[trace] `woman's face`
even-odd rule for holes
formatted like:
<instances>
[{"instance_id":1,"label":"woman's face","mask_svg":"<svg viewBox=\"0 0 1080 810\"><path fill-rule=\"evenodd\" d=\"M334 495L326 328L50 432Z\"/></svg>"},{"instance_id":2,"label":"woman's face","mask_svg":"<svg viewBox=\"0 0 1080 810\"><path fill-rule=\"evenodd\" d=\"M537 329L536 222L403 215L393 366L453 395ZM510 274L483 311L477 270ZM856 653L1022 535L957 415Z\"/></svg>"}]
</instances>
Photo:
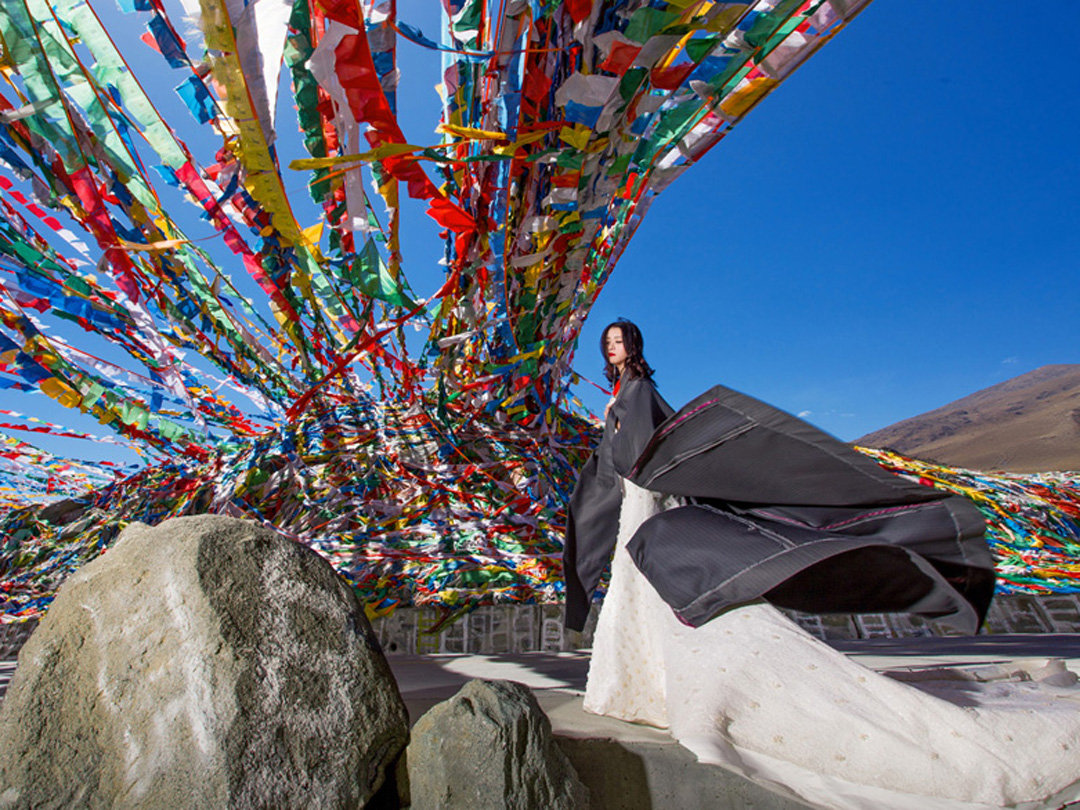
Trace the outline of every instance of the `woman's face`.
<instances>
[{"instance_id":1,"label":"woman's face","mask_svg":"<svg viewBox=\"0 0 1080 810\"><path fill-rule=\"evenodd\" d=\"M609 363L617 368L621 373L628 358L624 345L622 331L620 327L612 327L607 331L604 342L607 359Z\"/></svg>"}]
</instances>

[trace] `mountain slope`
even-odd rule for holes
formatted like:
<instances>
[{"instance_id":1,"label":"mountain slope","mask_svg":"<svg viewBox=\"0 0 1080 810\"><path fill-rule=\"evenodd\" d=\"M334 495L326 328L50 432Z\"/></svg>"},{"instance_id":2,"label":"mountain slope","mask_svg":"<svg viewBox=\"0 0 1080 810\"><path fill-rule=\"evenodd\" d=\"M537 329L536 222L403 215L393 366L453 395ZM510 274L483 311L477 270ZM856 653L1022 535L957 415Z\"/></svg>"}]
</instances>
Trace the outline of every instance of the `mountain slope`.
<instances>
[{"instance_id":1,"label":"mountain slope","mask_svg":"<svg viewBox=\"0 0 1080 810\"><path fill-rule=\"evenodd\" d=\"M899 422L861 437L855 444L872 447L888 447L904 454L952 465L984 470L1005 470L1013 472L1033 472L1053 470L1080 470L1080 364L1046 366L977 392L932 411Z\"/></svg>"}]
</instances>

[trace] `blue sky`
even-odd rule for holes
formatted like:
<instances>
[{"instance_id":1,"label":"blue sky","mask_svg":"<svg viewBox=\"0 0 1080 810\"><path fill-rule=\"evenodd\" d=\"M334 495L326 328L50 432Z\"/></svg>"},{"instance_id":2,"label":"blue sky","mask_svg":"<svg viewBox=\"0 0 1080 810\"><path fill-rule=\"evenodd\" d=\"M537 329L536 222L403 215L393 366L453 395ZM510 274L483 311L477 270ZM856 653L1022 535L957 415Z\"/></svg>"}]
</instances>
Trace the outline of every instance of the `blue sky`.
<instances>
[{"instance_id":1,"label":"blue sky","mask_svg":"<svg viewBox=\"0 0 1080 810\"><path fill-rule=\"evenodd\" d=\"M1080 299L1080 156L1078 152L1080 56L1073 43L1080 7L1070 4L1024 4L1022 13L970 0L918 3L878 0L754 111L722 142L656 200L589 318L577 355L578 370L600 379L599 337L604 325L622 314L641 325L662 392L677 407L716 382L784 407L847 441L1049 363L1080 363L1077 303ZM599 408L600 394L586 400Z\"/></svg>"},{"instance_id":2,"label":"blue sky","mask_svg":"<svg viewBox=\"0 0 1080 810\"><path fill-rule=\"evenodd\" d=\"M1070 38L1080 19L1080 7L1032 3L1010 16L971 0L925 3L878 0L747 117L738 128L656 200L585 325L575 364L579 372L600 381L599 336L604 325L622 315L640 323L662 393L677 407L718 381L771 402L848 440L1048 363L1080 363L1075 301L1080 300L1080 229L1075 224L1080 176L1075 134L1080 123L1076 84L1080 59ZM401 41L399 104L402 129L412 143L436 142L438 55ZM403 211L404 269L419 295L428 294L442 279L437 229L415 204ZM11 395L3 405L95 433L97 424L44 398ZM436 0L401 0L399 18L435 34L439 14ZM30 441L79 457L117 458L111 447L35 438ZM285 94L277 144L284 163L301 153ZM145 53L131 62L142 80L158 84L155 97L171 96L176 77L144 76ZM605 397L584 383L576 392L599 412ZM305 176L285 172L298 202ZM314 222L319 212L299 206L301 218ZM195 149L205 159L216 146Z\"/></svg>"}]
</instances>

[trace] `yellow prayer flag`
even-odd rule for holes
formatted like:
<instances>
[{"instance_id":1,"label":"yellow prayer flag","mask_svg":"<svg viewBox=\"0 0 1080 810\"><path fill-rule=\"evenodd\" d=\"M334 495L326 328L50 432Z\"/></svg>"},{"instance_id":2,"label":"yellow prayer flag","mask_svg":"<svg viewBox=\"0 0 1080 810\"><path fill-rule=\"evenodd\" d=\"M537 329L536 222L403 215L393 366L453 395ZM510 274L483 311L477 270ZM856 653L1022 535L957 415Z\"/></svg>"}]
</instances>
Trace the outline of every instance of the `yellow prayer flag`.
<instances>
[{"instance_id":1,"label":"yellow prayer flag","mask_svg":"<svg viewBox=\"0 0 1080 810\"><path fill-rule=\"evenodd\" d=\"M65 407L73 408L78 406L82 399L78 392L66 383L54 377L42 379L39 385L42 392Z\"/></svg>"},{"instance_id":2,"label":"yellow prayer flag","mask_svg":"<svg viewBox=\"0 0 1080 810\"><path fill-rule=\"evenodd\" d=\"M441 123L437 126L435 131L441 134L446 134L467 140L488 140L509 141L508 136L503 132L487 130L450 124Z\"/></svg>"},{"instance_id":3,"label":"yellow prayer flag","mask_svg":"<svg viewBox=\"0 0 1080 810\"><path fill-rule=\"evenodd\" d=\"M564 127L559 130L559 135L562 140L569 145L579 150L585 150L588 144L588 140L592 134L592 130L584 125L576 125L573 127Z\"/></svg>"}]
</instances>

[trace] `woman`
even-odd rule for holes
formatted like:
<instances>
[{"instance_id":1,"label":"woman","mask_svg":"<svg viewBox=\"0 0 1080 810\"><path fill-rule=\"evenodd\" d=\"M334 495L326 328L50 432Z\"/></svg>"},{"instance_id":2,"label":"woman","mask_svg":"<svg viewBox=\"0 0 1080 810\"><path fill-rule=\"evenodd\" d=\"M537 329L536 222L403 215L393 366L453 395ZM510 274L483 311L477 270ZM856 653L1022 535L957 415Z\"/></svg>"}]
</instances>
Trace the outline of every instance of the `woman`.
<instances>
[{"instance_id":1,"label":"woman","mask_svg":"<svg viewBox=\"0 0 1080 810\"><path fill-rule=\"evenodd\" d=\"M615 472L615 457L637 457L656 428L674 412L658 393L652 380L653 371L644 358L642 336L635 324L622 319L605 328L600 344L605 360L605 376L613 388L613 396L605 408L605 431L600 445L582 471L572 501L566 551L568 609L577 612L567 623L583 625L589 598L613 549L620 525L632 529L648 517L677 504L674 500L638 487ZM663 661L658 650L651 649L655 640L651 634L636 631L641 624L620 625L624 616L636 617L651 608L657 615L670 616L670 612L638 574L623 547L618 549L613 563L612 580L598 624L585 703L587 711L663 727L667 725L662 706ZM626 685L625 701L620 703L608 696L612 683L617 691ZM576 557L578 535L588 538L581 547L587 554ZM576 571L587 571L584 582L573 575ZM632 683L622 676L627 673L637 673Z\"/></svg>"},{"instance_id":2,"label":"woman","mask_svg":"<svg viewBox=\"0 0 1080 810\"><path fill-rule=\"evenodd\" d=\"M868 670L806 634L762 600L804 609L857 611L910 610L976 625L987 608L994 577L977 512L969 503L891 475L845 445L787 414L724 387L714 387L674 415L655 390L638 328L622 320L604 331L605 369L616 386L601 444L582 472L571 503L565 556L568 627L583 626L592 591L612 549L611 580L596 631L584 705L591 712L665 728L703 761L725 765L819 806L842 808L977 808L1031 802L1030 808L1053 806L1077 794L1074 752L1080 744L1080 704L1073 675L1056 661L1041 669L1014 667L968 675L956 669L906 674L917 686Z\"/></svg>"}]
</instances>

